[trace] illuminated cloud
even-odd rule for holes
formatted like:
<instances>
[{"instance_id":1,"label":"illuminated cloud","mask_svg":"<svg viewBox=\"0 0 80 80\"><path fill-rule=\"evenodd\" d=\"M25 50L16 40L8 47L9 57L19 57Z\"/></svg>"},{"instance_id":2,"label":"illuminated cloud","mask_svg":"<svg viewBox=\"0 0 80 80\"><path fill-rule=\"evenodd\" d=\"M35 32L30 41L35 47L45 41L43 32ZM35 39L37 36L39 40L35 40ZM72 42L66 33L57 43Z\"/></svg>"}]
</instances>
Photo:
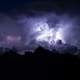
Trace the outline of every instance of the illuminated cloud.
<instances>
[{"instance_id":1,"label":"illuminated cloud","mask_svg":"<svg viewBox=\"0 0 80 80\"><path fill-rule=\"evenodd\" d=\"M54 28L49 28L51 27L47 24L49 23L43 22L38 23L40 22L36 23L36 29L34 25L34 29L36 33L37 34L38 34L36 37L36 41L40 42L44 41L49 43L51 46L52 42L56 41L55 42L55 44L57 40L63 40L61 41L65 42L63 38L63 29L62 28L58 28L57 30L53 27Z\"/></svg>"},{"instance_id":2,"label":"illuminated cloud","mask_svg":"<svg viewBox=\"0 0 80 80\"><path fill-rule=\"evenodd\" d=\"M42 45L48 44L49 45L53 45L57 42L56 41L60 39L61 40L65 43L71 44L71 43L75 45L76 43L76 47L78 45L80 47L79 41L80 43L80 37L78 35L80 32L80 27L78 26L76 26L75 21L73 23L73 20L69 18L68 19L65 15L60 16L56 14L55 16L53 11L53 13L49 13L49 14L46 13L42 16L37 16L37 15L32 17L32 16L30 17L29 15L29 17L25 14L24 13L22 17L21 14L18 19L18 17L15 19L12 18L8 16L3 15L3 17L1 14L0 23L0 46L5 46L9 43L9 45L22 47L22 50L25 46L25 49L30 49L35 48L37 44L42 43Z\"/></svg>"},{"instance_id":3,"label":"illuminated cloud","mask_svg":"<svg viewBox=\"0 0 80 80\"><path fill-rule=\"evenodd\" d=\"M36 35L38 32L38 36L37 34L36 39L38 41L45 41L50 42L52 37L53 37L54 33L54 29L50 29L48 24L45 22L46 23L42 22L44 23L37 23L40 24L36 27L38 28L35 28Z\"/></svg>"},{"instance_id":4,"label":"illuminated cloud","mask_svg":"<svg viewBox=\"0 0 80 80\"><path fill-rule=\"evenodd\" d=\"M65 43L64 37L64 33L63 28L59 28L56 32L54 41L56 42L58 40L62 40L63 43Z\"/></svg>"}]
</instances>

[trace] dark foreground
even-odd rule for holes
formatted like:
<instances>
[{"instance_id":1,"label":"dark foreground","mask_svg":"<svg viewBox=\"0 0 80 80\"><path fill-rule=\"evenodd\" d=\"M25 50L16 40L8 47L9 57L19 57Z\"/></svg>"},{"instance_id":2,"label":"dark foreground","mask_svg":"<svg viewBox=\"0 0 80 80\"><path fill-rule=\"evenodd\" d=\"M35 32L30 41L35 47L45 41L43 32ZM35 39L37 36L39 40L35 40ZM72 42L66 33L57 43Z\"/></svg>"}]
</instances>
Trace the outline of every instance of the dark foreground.
<instances>
[{"instance_id":1,"label":"dark foreground","mask_svg":"<svg viewBox=\"0 0 80 80\"><path fill-rule=\"evenodd\" d=\"M40 47L33 53L29 52L25 52L25 55L21 55L17 54L17 51L15 49L13 50L6 51L5 54L1 55L0 58L0 64L1 70L0 70L3 75L5 74L6 75L11 79L19 79L34 80L32 79L36 80L34 79L39 80L58 80L62 79L60 80L70 79L70 76L72 80L72 78L76 78L75 74L77 74L79 72L78 67L74 67L75 65L80 64L80 59L79 55L73 55L70 53L64 52L66 53L62 54L55 50L51 51L49 51L41 47ZM3 71L4 69L5 73ZM4 76L3 78L5 78ZM74 72L75 71L77 72Z\"/></svg>"},{"instance_id":2,"label":"dark foreground","mask_svg":"<svg viewBox=\"0 0 80 80\"><path fill-rule=\"evenodd\" d=\"M8 47L4 53L0 51L0 55L1 53L0 58L1 59L5 59L7 62L7 60L10 61L19 61L30 62L34 64L34 63L38 63L38 64L42 63L46 64L47 63L51 64L56 63L54 64L59 63L63 64L66 63L76 63L76 64L80 62L80 54L79 50L78 52L76 48L75 50L73 49L74 50L70 49L72 50L67 50L63 52L62 53L54 49L52 50L54 51L50 51L41 47L40 47L36 49L34 53L30 52L26 52L26 50L24 55L22 55L18 54L17 50L15 48L11 49L8 49Z\"/></svg>"}]
</instances>

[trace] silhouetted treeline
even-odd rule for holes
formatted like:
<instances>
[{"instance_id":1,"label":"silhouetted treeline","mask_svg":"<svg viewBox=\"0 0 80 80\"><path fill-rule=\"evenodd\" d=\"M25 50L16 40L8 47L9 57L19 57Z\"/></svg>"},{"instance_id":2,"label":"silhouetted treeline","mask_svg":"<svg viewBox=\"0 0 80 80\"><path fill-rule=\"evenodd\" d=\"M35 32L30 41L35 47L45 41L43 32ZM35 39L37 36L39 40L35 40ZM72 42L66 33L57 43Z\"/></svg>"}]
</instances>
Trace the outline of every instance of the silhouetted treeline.
<instances>
[{"instance_id":1,"label":"silhouetted treeline","mask_svg":"<svg viewBox=\"0 0 80 80\"><path fill-rule=\"evenodd\" d=\"M46 49L40 46L34 51L34 54L33 52L29 52L25 51L24 53L26 53L23 55L28 56L32 55L41 56L47 56L52 55L50 56L55 55L62 55L60 54L64 55L62 54L66 55L64 54L76 55L80 55L80 51L77 47L73 46L69 46L65 47L61 46L57 46L51 50ZM0 55L4 56L7 55L11 55L9 56L13 55L11 56L15 55L13 56L20 55L15 47L11 48L6 48L0 47Z\"/></svg>"},{"instance_id":2,"label":"silhouetted treeline","mask_svg":"<svg viewBox=\"0 0 80 80\"><path fill-rule=\"evenodd\" d=\"M41 56L39 55L43 56L48 55L61 54L65 54L78 55L80 54L80 50L78 49L77 48L77 47L72 46L64 47L62 46L53 48L52 51L51 51L40 46L33 52L35 53L31 52L24 51L26 52L24 52L26 56L30 55L34 55ZM2 56L7 55L20 55L15 47L11 48L6 48L0 47L0 55L4 55Z\"/></svg>"},{"instance_id":3,"label":"silhouetted treeline","mask_svg":"<svg viewBox=\"0 0 80 80\"><path fill-rule=\"evenodd\" d=\"M15 58L15 56L17 56L16 59L18 60L22 60L18 58L21 58L18 56L24 56L23 61L24 59L30 62L31 61L31 57L34 57L32 58L36 57L36 61L38 61L38 63L42 63L40 62L44 63L42 62L47 63L45 62L50 63L57 63L55 62L60 63L60 62L63 63L67 61L68 63L72 62L70 63L74 62L77 63L75 62L80 62L80 50L75 47L70 48L72 47L65 49L67 50L62 49L61 51L64 51L62 53L58 51L60 50L55 49L55 48L51 51L47 49L44 49L44 48L40 46L40 47L37 48L34 52L35 53L31 52L27 52L26 50L24 55L20 55L15 47L11 48L2 48L1 46L0 51L0 56L9 56L7 57L11 59L10 60ZM32 61L34 62L33 59ZM30 60L29 58L30 56ZM12 56L14 57L11 57Z\"/></svg>"}]
</instances>

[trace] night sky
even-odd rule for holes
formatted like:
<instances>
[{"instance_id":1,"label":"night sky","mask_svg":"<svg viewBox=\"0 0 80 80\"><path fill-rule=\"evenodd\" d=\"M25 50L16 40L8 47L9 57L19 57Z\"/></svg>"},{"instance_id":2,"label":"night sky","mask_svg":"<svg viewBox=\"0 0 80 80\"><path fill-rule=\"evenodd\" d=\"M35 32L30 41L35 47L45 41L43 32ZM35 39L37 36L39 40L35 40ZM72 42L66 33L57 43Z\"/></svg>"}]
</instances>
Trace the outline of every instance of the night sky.
<instances>
[{"instance_id":1,"label":"night sky","mask_svg":"<svg viewBox=\"0 0 80 80\"><path fill-rule=\"evenodd\" d=\"M9 47L13 46L20 47L18 48L22 49L26 47L32 49L33 49L35 45L35 49L40 42L37 41L38 39L43 41L45 43L44 41L48 41L48 44L51 44L50 40L51 41L53 39L55 39L55 40L58 38L62 40L63 40L63 42L71 44L76 46L80 48L80 35L79 37L80 31L80 3L76 0L73 1L69 0L36 0L0 0L0 46L5 46ZM39 27L43 27L42 28L40 32ZM39 30L38 32L36 31ZM57 35L59 36L55 36L56 35ZM37 24L37 28L36 26ZM51 35L48 35L49 34ZM49 36L46 36L47 35ZM56 39L55 38L56 37Z\"/></svg>"},{"instance_id":2,"label":"night sky","mask_svg":"<svg viewBox=\"0 0 80 80\"><path fill-rule=\"evenodd\" d=\"M68 13L79 14L80 13L79 8L80 10L80 5L78 1L79 0L73 0L75 1L69 0L0 0L0 11L3 12L9 12L14 10L21 11L25 11L26 13L26 9L29 10L34 10L32 9L39 11L39 10L43 11L41 10L45 11L43 10L48 11L53 11L53 10L60 13L64 12L62 13L67 12Z\"/></svg>"}]
</instances>

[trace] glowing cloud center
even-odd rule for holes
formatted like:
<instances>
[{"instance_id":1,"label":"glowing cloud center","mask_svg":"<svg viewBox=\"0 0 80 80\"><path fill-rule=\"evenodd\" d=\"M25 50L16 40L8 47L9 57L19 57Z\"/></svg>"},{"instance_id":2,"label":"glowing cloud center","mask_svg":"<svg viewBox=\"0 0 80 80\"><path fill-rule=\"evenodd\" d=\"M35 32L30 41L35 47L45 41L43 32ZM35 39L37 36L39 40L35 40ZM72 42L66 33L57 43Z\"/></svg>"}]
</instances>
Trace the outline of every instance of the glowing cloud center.
<instances>
[{"instance_id":1,"label":"glowing cloud center","mask_svg":"<svg viewBox=\"0 0 80 80\"><path fill-rule=\"evenodd\" d=\"M65 44L65 42L63 34L63 29L61 28L59 28L56 32L54 41L56 42L58 40L62 40Z\"/></svg>"},{"instance_id":2,"label":"glowing cloud center","mask_svg":"<svg viewBox=\"0 0 80 80\"><path fill-rule=\"evenodd\" d=\"M37 41L45 41L51 43L52 40L54 36L54 29L52 28L50 29L48 24L46 23L41 23L43 22L39 23L36 25L36 30L35 31L39 34L36 38Z\"/></svg>"},{"instance_id":3,"label":"glowing cloud center","mask_svg":"<svg viewBox=\"0 0 80 80\"><path fill-rule=\"evenodd\" d=\"M57 40L62 40L64 43L63 34L63 29L62 28L58 28L56 32L55 28L50 28L48 24L45 22L46 23L41 22L36 24L35 33L36 31L38 35L36 37L36 41L45 41L49 43L49 44L53 44L54 41L56 43Z\"/></svg>"}]
</instances>

